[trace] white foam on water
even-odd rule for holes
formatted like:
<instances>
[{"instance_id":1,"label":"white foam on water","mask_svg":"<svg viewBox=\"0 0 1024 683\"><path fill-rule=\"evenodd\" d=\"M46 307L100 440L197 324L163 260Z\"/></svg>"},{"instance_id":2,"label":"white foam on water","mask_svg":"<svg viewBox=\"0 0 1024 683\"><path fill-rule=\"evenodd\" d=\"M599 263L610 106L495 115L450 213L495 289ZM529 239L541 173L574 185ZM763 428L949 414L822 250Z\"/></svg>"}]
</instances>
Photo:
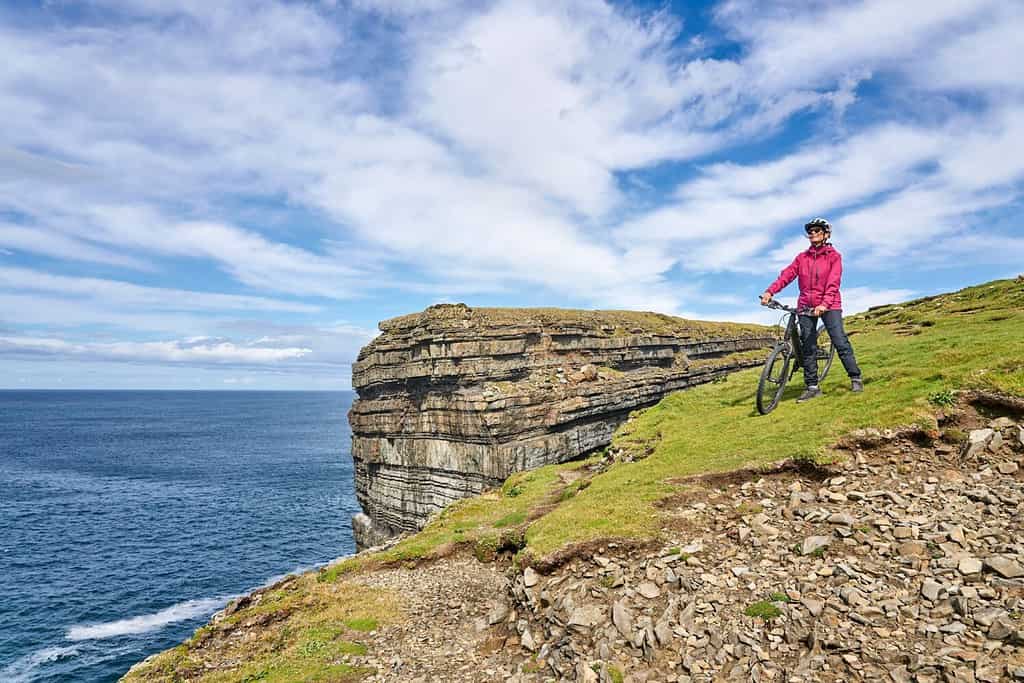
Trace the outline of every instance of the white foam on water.
<instances>
[{"instance_id":1,"label":"white foam on water","mask_svg":"<svg viewBox=\"0 0 1024 683\"><path fill-rule=\"evenodd\" d=\"M161 629L171 624L196 618L208 616L225 606L231 600L240 596L230 595L214 598L208 598L185 601L154 613L103 623L71 626L66 633L66 639L72 641L101 640L127 635L141 634ZM256 587L246 591L242 595L270 586L290 575L300 575L304 573L335 562L349 555L325 563L298 567L291 572L274 576ZM0 681L7 681L1 676Z\"/></svg>"},{"instance_id":2,"label":"white foam on water","mask_svg":"<svg viewBox=\"0 0 1024 683\"><path fill-rule=\"evenodd\" d=\"M154 613L103 623L87 625L75 625L69 628L65 638L72 641L98 640L127 635L139 634L158 630L170 624L209 615L224 606L231 596L185 601Z\"/></svg>"},{"instance_id":3,"label":"white foam on water","mask_svg":"<svg viewBox=\"0 0 1024 683\"><path fill-rule=\"evenodd\" d=\"M45 664L76 655L78 651L77 646L52 646L37 650L21 657L0 670L0 679L6 683L25 683L34 679L36 669Z\"/></svg>"}]
</instances>

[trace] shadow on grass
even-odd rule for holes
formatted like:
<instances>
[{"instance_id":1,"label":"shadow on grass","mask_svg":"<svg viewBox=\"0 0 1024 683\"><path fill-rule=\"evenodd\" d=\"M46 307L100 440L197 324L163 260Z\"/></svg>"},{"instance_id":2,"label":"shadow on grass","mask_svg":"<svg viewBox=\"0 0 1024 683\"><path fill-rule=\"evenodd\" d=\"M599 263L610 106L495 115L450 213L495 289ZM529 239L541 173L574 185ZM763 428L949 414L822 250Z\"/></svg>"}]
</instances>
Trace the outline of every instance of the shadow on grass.
<instances>
[{"instance_id":1,"label":"shadow on grass","mask_svg":"<svg viewBox=\"0 0 1024 683\"><path fill-rule=\"evenodd\" d=\"M734 407L746 404L748 403L752 405L755 404L757 387L755 383L751 388L750 392L729 401L723 401L722 404L730 407Z\"/></svg>"}]
</instances>

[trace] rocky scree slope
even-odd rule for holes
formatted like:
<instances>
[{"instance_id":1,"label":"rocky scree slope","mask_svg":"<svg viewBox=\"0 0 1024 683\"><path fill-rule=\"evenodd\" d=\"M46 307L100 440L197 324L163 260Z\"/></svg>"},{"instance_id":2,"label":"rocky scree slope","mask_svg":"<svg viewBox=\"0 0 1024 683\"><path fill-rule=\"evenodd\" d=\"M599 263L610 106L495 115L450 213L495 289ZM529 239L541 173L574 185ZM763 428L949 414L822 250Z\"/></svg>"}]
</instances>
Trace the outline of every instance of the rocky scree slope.
<instances>
[{"instance_id":1,"label":"rocky scree slope","mask_svg":"<svg viewBox=\"0 0 1024 683\"><path fill-rule=\"evenodd\" d=\"M1024 679L1024 413L985 417L967 403L943 412L941 433L861 429L839 445L844 458L829 466L792 460L762 469L691 477L679 482L680 492L663 502L660 540L639 548L616 542L593 544L545 574L454 553L420 565L404 563L355 571L331 582L295 576L232 605L183 646L135 666L126 681L322 680L426 683L433 681L574 681L590 683L833 682L859 681L992 683ZM336 613L340 603L363 606L376 602L378 616L397 608L388 618L353 620ZM334 597L320 603L322 590Z\"/></svg>"},{"instance_id":2,"label":"rocky scree slope","mask_svg":"<svg viewBox=\"0 0 1024 683\"><path fill-rule=\"evenodd\" d=\"M353 368L353 385L359 395L349 414L357 498L365 512L354 519L357 542L363 548L401 532L419 530L429 517L452 502L497 486L512 473L573 459L608 444L614 431L632 410L654 404L667 393L716 380L736 370L758 364L773 339L768 327L690 321L652 313L550 309L490 309L446 304L380 323L381 334L362 350Z\"/></svg>"},{"instance_id":3,"label":"rocky scree slope","mask_svg":"<svg viewBox=\"0 0 1024 683\"><path fill-rule=\"evenodd\" d=\"M994 682L1024 679L1024 425L1019 414L986 420L970 408L950 411L943 420L947 440L968 430L968 441L953 444L917 431L861 430L845 440L846 457L830 468L791 462L772 469L693 478L680 493L663 502L665 542L646 552L624 552L609 543L544 577L529 569L511 576L508 613L501 621L510 640L544 670L535 675L528 666L508 670L509 680L615 681L620 671L626 681L790 681Z\"/></svg>"}]
</instances>

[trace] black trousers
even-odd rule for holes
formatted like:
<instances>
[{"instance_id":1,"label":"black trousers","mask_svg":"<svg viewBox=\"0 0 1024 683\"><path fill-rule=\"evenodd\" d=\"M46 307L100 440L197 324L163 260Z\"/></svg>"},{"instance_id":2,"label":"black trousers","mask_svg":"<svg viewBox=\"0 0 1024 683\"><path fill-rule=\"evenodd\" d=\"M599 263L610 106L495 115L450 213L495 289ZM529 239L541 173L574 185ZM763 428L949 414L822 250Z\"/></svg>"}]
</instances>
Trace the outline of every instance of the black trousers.
<instances>
[{"instance_id":1,"label":"black trousers","mask_svg":"<svg viewBox=\"0 0 1024 683\"><path fill-rule=\"evenodd\" d=\"M828 310L822 314L821 318L842 363L845 370L850 378L857 378L861 377L861 371L856 362L853 349L843 326L841 310ZM799 315L799 326L804 366L805 385L809 386L818 385L817 368L815 357L818 336L817 323L819 318L813 316Z\"/></svg>"}]
</instances>

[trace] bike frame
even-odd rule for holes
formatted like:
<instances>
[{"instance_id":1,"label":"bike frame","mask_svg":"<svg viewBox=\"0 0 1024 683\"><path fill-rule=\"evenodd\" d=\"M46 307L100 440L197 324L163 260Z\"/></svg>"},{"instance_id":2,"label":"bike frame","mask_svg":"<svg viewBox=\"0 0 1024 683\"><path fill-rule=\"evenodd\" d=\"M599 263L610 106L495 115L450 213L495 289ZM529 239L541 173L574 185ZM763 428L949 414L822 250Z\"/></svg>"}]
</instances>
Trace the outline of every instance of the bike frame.
<instances>
[{"instance_id":1,"label":"bike frame","mask_svg":"<svg viewBox=\"0 0 1024 683\"><path fill-rule=\"evenodd\" d=\"M786 385L798 370L802 370L804 362L802 346L799 329L799 315L809 313L809 309L805 311L785 305L772 300L765 306L787 312L787 320L782 339L774 345L766 360L757 391L757 408L761 415L773 411L780 401ZM815 320L815 347L822 354L817 356L816 361L824 361L824 366L819 366L819 381L823 381L831 365L835 350L831 343L827 351L823 350L817 342L822 328ZM776 366L781 362L781 370L776 374Z\"/></svg>"},{"instance_id":2,"label":"bike frame","mask_svg":"<svg viewBox=\"0 0 1024 683\"><path fill-rule=\"evenodd\" d=\"M799 310L786 307L789 312L785 336L789 341L795 362L791 374L795 374L798 369L802 370L804 362L802 341L800 337L798 316L801 314ZM824 326L819 326L817 319L815 322L815 341L822 330Z\"/></svg>"},{"instance_id":3,"label":"bike frame","mask_svg":"<svg viewBox=\"0 0 1024 683\"><path fill-rule=\"evenodd\" d=\"M773 301L768 306L773 309L784 310L788 313L786 327L781 340L774 348L788 343L795 362L790 375L803 368L803 351L799 328L798 316L802 314L809 314L811 309L807 309L804 311ZM816 323L815 338L824 329Z\"/></svg>"}]
</instances>

